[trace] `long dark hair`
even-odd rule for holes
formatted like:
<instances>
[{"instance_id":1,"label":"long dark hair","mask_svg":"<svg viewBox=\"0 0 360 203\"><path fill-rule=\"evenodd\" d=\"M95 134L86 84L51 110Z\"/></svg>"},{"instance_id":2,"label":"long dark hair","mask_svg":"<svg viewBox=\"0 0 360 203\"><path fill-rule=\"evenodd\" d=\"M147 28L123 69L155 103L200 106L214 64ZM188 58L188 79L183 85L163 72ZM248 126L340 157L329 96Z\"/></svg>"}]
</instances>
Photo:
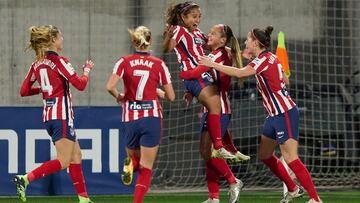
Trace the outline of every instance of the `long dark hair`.
<instances>
[{"instance_id":1,"label":"long dark hair","mask_svg":"<svg viewBox=\"0 0 360 203\"><path fill-rule=\"evenodd\" d=\"M271 34L273 30L273 27L271 26L267 26L264 30L257 28L256 28L251 31L252 37L254 39L258 40L260 44L260 48L268 48L270 46L271 42Z\"/></svg>"},{"instance_id":2,"label":"long dark hair","mask_svg":"<svg viewBox=\"0 0 360 203\"><path fill-rule=\"evenodd\" d=\"M166 22L169 25L179 25L184 26L184 23L181 17L181 15L186 15L190 13L192 9L196 8L200 8L200 6L195 3L191 1L185 1L187 2L177 4L173 4L169 6L165 14Z\"/></svg>"}]
</instances>

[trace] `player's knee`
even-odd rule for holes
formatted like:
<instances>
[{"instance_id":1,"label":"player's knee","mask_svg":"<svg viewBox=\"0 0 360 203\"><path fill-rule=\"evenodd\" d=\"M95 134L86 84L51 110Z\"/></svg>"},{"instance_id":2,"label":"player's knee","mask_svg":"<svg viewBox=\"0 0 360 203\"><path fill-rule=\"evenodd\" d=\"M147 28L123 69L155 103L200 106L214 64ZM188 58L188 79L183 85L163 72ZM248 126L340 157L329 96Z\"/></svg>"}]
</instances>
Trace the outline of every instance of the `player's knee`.
<instances>
[{"instance_id":1,"label":"player's knee","mask_svg":"<svg viewBox=\"0 0 360 203\"><path fill-rule=\"evenodd\" d=\"M79 163L80 163L82 159L82 155L80 150L79 152L74 152L73 156L72 157L72 162Z\"/></svg>"}]
</instances>

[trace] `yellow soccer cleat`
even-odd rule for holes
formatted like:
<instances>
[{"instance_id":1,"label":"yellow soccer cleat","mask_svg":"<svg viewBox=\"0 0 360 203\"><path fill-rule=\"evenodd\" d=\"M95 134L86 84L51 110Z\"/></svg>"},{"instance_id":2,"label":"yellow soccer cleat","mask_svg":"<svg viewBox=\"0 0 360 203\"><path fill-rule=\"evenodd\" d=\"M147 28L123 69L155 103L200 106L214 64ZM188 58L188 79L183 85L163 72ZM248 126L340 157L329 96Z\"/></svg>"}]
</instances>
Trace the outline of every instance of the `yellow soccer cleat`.
<instances>
[{"instance_id":1,"label":"yellow soccer cleat","mask_svg":"<svg viewBox=\"0 0 360 203\"><path fill-rule=\"evenodd\" d=\"M132 182L134 169L132 161L130 157L126 157L128 158L125 158L124 162L123 171L121 177L123 184L128 186L131 185Z\"/></svg>"}]
</instances>

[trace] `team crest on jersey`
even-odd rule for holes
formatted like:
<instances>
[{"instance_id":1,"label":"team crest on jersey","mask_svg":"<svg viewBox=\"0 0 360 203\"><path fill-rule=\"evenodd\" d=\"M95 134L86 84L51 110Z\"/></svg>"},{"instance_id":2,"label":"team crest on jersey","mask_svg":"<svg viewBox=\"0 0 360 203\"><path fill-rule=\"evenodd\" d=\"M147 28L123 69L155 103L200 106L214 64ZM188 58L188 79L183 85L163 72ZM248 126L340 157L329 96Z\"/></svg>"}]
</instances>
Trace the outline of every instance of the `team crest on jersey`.
<instances>
[{"instance_id":1,"label":"team crest on jersey","mask_svg":"<svg viewBox=\"0 0 360 203\"><path fill-rule=\"evenodd\" d=\"M195 44L198 44L203 45L205 43L203 39L198 37L195 37L194 40Z\"/></svg>"},{"instance_id":2,"label":"team crest on jersey","mask_svg":"<svg viewBox=\"0 0 360 203\"><path fill-rule=\"evenodd\" d=\"M289 93L285 88L281 90L282 94L286 97L290 96L289 95Z\"/></svg>"}]
</instances>

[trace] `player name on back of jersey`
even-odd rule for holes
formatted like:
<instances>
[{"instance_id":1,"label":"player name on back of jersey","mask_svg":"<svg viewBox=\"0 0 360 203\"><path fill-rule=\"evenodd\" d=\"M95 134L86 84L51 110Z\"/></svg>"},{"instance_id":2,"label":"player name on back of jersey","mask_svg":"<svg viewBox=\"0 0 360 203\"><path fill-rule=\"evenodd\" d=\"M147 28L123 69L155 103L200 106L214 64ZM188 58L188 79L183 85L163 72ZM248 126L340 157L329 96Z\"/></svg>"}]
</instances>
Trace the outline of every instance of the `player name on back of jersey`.
<instances>
[{"instance_id":1,"label":"player name on back of jersey","mask_svg":"<svg viewBox=\"0 0 360 203\"><path fill-rule=\"evenodd\" d=\"M137 66L141 66L139 65L143 66L146 66L150 68L152 68L152 67L154 63L148 60L140 59L135 59L130 61L130 66L132 67Z\"/></svg>"},{"instance_id":2,"label":"player name on back of jersey","mask_svg":"<svg viewBox=\"0 0 360 203\"><path fill-rule=\"evenodd\" d=\"M46 59L39 61L34 64L34 69L36 69L41 65L46 65L50 67L52 69L54 69L56 66L56 64L50 60Z\"/></svg>"}]
</instances>

